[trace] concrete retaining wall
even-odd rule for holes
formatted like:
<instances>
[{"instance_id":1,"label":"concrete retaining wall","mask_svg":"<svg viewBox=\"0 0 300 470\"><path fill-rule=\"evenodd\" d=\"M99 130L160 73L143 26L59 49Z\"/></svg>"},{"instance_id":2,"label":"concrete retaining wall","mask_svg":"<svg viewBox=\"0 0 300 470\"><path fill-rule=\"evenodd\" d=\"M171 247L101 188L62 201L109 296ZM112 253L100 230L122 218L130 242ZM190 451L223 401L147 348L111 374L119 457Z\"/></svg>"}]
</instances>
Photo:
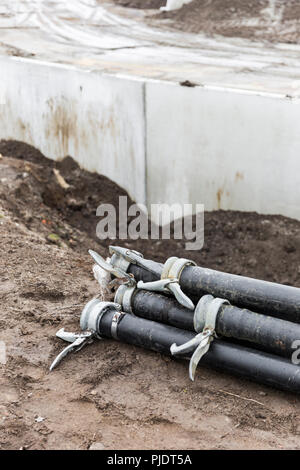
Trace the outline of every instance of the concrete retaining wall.
<instances>
[{"instance_id":1,"label":"concrete retaining wall","mask_svg":"<svg viewBox=\"0 0 300 470\"><path fill-rule=\"evenodd\" d=\"M71 67L43 64L23 59L4 58L0 59L0 88L6 103L0 108L0 139L14 139L23 141L36 147L49 158L58 159L70 154L84 169L98 172L110 178L128 191L133 199L145 203L145 139L144 82L102 75L97 72L82 71Z\"/></svg>"},{"instance_id":2,"label":"concrete retaining wall","mask_svg":"<svg viewBox=\"0 0 300 470\"><path fill-rule=\"evenodd\" d=\"M281 214L300 219L300 101L275 96L257 95L232 91L208 89L199 87L191 88L149 83L146 88L147 130L147 149L148 201L174 203L179 201L183 203L204 203L206 210L222 209L231 210L254 211L267 214Z\"/></svg>"},{"instance_id":3,"label":"concrete retaining wall","mask_svg":"<svg viewBox=\"0 0 300 470\"><path fill-rule=\"evenodd\" d=\"M92 71L83 71L70 67L37 63L33 60L2 57L0 61L0 91L6 102L0 109L0 139L18 139L34 145L50 158L57 159L69 154L84 168L104 174L124 188L139 203L185 203L204 203L206 210L223 209L254 211L270 214L277 213L300 219L300 101L286 97L205 87L183 87L169 82L145 81L111 76Z\"/></svg>"}]
</instances>

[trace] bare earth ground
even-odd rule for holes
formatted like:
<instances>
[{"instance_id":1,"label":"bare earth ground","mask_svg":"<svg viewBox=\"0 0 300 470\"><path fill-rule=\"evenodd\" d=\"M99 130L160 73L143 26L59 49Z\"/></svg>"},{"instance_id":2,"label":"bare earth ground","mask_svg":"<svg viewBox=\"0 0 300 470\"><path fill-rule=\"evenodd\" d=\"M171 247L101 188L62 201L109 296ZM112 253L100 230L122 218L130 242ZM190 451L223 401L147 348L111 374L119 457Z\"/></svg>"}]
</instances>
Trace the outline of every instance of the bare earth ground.
<instances>
[{"instance_id":1,"label":"bare earth ground","mask_svg":"<svg viewBox=\"0 0 300 470\"><path fill-rule=\"evenodd\" d=\"M155 12L155 17L149 10L148 21L154 26L165 27L169 29L178 29L186 32L199 33L204 33L211 36L216 35L245 38L254 40L275 42L300 43L300 0L257 0L250 2L246 0L195 0L189 4L184 5L181 9L169 12ZM125 0L114 0L114 2L122 6L134 8L155 9L166 4L166 0Z\"/></svg>"},{"instance_id":2,"label":"bare earth ground","mask_svg":"<svg viewBox=\"0 0 300 470\"><path fill-rule=\"evenodd\" d=\"M0 177L0 339L7 344L7 363L0 365L0 449L88 449L94 442L106 449L300 449L300 401L297 396L277 391L224 374L200 367L195 383L188 381L187 364L157 354L108 340L99 341L68 358L52 373L47 372L50 363L64 345L54 336L59 327L78 331L78 322L82 306L99 291L91 273L92 262L86 252L90 246L106 256L108 243L99 243L95 236L96 219L94 210L102 201L117 204L118 196L126 193L104 177L84 172L69 158L57 163L47 160L37 151L25 145L13 142L0 142ZM172 254L192 258L204 266L300 286L300 223L283 217L218 211L206 214L206 234L204 251L187 253L182 242L131 242L127 245L142 251L145 255L162 261ZM71 188L61 189L53 173L54 167L58 168Z\"/></svg>"}]
</instances>

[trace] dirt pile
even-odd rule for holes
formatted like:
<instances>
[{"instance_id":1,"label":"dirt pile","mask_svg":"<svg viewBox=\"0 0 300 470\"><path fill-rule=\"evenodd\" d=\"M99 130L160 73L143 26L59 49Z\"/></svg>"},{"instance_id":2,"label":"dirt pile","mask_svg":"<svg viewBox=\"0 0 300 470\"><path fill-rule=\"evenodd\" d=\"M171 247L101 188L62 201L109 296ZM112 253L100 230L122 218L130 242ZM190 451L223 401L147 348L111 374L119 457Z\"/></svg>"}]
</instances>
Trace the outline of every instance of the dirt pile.
<instances>
[{"instance_id":1,"label":"dirt pile","mask_svg":"<svg viewBox=\"0 0 300 470\"><path fill-rule=\"evenodd\" d=\"M191 33L204 33L210 35L220 35L230 37L237 37L263 41L291 43L300 43L300 5L298 0L292 0L288 2L281 0L258 0L254 2L243 0L195 0L179 9L169 12L160 12L153 18L149 20L152 25L180 30ZM142 1L132 1L114 0L124 6L141 8ZM158 2L149 0L144 8L159 8L160 4L156 6Z\"/></svg>"},{"instance_id":2,"label":"dirt pile","mask_svg":"<svg viewBox=\"0 0 300 470\"><path fill-rule=\"evenodd\" d=\"M112 341L99 341L67 359L51 374L47 370L55 355L65 346L54 335L60 327L76 332L82 306L100 291L91 273L92 262L87 254L88 247L95 249L105 256L109 241L99 242L95 234L98 219L95 214L96 207L103 201L118 205L118 196L127 193L106 178L83 171L70 157L56 163L43 157L37 150L17 142L0 142L0 177L0 341L6 344L7 360L0 363L0 449L88 449L94 442L107 449L158 448L164 449L231 448L299 448L299 398L200 367L195 384L190 383L185 363ZM217 211L206 215L205 246L201 252L186 253L183 241L126 241L127 245L144 253L148 257L164 260L171 255L191 257L201 265L296 285L300 285L299 238L299 222L282 217ZM68 186L61 187L53 170L58 170Z\"/></svg>"},{"instance_id":3,"label":"dirt pile","mask_svg":"<svg viewBox=\"0 0 300 470\"><path fill-rule=\"evenodd\" d=\"M118 208L119 196L127 196L126 192L104 176L82 170L71 157L65 157L61 162L55 162L44 157L39 151L19 142L3 141L0 144L0 153L5 156L1 161L1 177L0 196L3 207L30 230L48 239L51 234L59 236L58 243L65 244L75 250L83 253L92 245L102 251L116 241L98 239L96 235L96 226L101 219L95 215L99 204L108 203ZM272 281L300 286L300 222L280 216L267 216L250 213L223 211L205 213L205 244L203 250L186 253L185 246L186 240L126 240L124 244L140 251L150 258L161 261L173 255L192 258L200 265L233 273L247 275ZM53 171L57 169L69 187L63 188L59 183ZM132 202L128 197L128 208Z\"/></svg>"}]
</instances>

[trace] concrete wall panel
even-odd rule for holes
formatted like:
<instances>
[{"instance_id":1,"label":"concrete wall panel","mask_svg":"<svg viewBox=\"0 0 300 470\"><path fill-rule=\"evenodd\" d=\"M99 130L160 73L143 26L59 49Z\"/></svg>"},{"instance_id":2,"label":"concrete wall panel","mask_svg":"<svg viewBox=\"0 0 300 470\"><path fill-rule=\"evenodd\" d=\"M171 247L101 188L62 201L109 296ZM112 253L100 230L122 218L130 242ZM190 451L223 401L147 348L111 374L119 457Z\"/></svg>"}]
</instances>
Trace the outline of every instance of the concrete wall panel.
<instances>
[{"instance_id":1,"label":"concrete wall panel","mask_svg":"<svg viewBox=\"0 0 300 470\"><path fill-rule=\"evenodd\" d=\"M148 203L204 203L206 210L224 209L248 211L255 211L268 214L281 214L300 219L300 101L282 97L242 93L197 87L193 88L153 82L146 84Z\"/></svg>"},{"instance_id":2,"label":"concrete wall panel","mask_svg":"<svg viewBox=\"0 0 300 470\"><path fill-rule=\"evenodd\" d=\"M49 158L58 159L70 154L83 168L103 174L110 178L128 191L132 198L145 203L145 143L143 82L108 76L97 72L81 71L71 67L65 67L9 58L0 58L0 89L6 103L0 107L0 139L17 139L33 145L39 149Z\"/></svg>"},{"instance_id":3,"label":"concrete wall panel","mask_svg":"<svg viewBox=\"0 0 300 470\"><path fill-rule=\"evenodd\" d=\"M68 154L74 157L82 167L105 175L126 189L138 203L165 203L169 204L180 203L204 204L207 210L223 209L250 211L269 214L277 213L300 219L300 100L276 95L258 94L204 87L184 87L177 84L149 80L145 82L124 77L114 77L94 71L84 71L68 66L51 65L26 59L3 57L0 61L0 97L7 102L0 106L0 138L22 140L37 147L48 157L58 159Z\"/></svg>"}]
</instances>

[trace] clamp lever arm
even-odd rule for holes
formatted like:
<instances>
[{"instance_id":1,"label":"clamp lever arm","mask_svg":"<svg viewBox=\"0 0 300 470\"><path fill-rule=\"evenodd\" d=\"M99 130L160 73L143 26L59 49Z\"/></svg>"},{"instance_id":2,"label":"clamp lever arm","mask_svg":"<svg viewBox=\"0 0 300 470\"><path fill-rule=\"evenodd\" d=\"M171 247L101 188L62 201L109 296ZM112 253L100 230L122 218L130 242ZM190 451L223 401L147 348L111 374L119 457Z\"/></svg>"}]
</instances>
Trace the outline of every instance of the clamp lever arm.
<instances>
[{"instance_id":1,"label":"clamp lever arm","mask_svg":"<svg viewBox=\"0 0 300 470\"><path fill-rule=\"evenodd\" d=\"M171 279L163 279L156 281L151 282L147 282L139 281L137 284L137 288L146 290L151 291L170 293L174 295L178 302L183 306L190 310L194 310L195 306L189 297L185 295L181 289L178 279L173 278Z\"/></svg>"},{"instance_id":2,"label":"clamp lever arm","mask_svg":"<svg viewBox=\"0 0 300 470\"><path fill-rule=\"evenodd\" d=\"M178 346L175 343L171 345L170 351L172 355L186 355L194 351L191 357L189 365L189 376L192 381L194 381L196 371L198 364L203 356L208 352L210 345L211 341L214 339L215 333L213 329L208 329L197 335L192 339L186 343L182 345Z\"/></svg>"},{"instance_id":3,"label":"clamp lever arm","mask_svg":"<svg viewBox=\"0 0 300 470\"><path fill-rule=\"evenodd\" d=\"M135 281L134 277L130 274L123 270L118 267L114 266L106 261L103 257L94 251L89 249L89 253L98 266L100 266L102 269L116 277L123 280L129 285L135 285Z\"/></svg>"},{"instance_id":4,"label":"clamp lever arm","mask_svg":"<svg viewBox=\"0 0 300 470\"><path fill-rule=\"evenodd\" d=\"M66 341L71 343L60 353L58 355L52 363L50 367L51 372L62 360L67 355L72 352L77 352L82 349L85 345L93 343L93 338L97 335L93 332L89 331L85 331L81 333L76 333L66 332L62 327L56 334L56 336Z\"/></svg>"}]
</instances>

